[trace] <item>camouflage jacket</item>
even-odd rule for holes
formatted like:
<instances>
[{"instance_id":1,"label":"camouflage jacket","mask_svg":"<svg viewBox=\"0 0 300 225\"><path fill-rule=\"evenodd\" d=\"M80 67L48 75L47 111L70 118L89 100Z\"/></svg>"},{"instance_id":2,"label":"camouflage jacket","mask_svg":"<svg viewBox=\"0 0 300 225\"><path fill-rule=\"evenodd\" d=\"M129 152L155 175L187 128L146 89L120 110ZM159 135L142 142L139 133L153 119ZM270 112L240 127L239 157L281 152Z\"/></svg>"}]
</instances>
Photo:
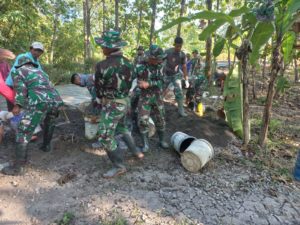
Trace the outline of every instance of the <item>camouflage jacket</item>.
<instances>
[{"instance_id":1,"label":"camouflage jacket","mask_svg":"<svg viewBox=\"0 0 300 225\"><path fill-rule=\"evenodd\" d=\"M149 65L146 63L141 63L143 64L138 64L135 68L134 72L134 76L137 77L137 80L147 81L149 83L149 87L146 89L141 89L141 96L144 96L156 94L161 94L163 90L163 67L162 65L158 65L154 66L155 65Z\"/></svg>"},{"instance_id":2,"label":"camouflage jacket","mask_svg":"<svg viewBox=\"0 0 300 225\"><path fill-rule=\"evenodd\" d=\"M113 53L104 60L98 63L97 63L96 67L95 80L96 94L98 98L119 99L128 97L130 88L132 84L133 66L127 58L123 57L121 53Z\"/></svg>"},{"instance_id":3,"label":"camouflage jacket","mask_svg":"<svg viewBox=\"0 0 300 225\"><path fill-rule=\"evenodd\" d=\"M16 92L15 100L15 104L17 104L23 107L30 106L28 107L33 107L41 103L44 103L48 105L55 106L59 107L64 104L60 96L50 82L48 76L45 72L38 68L33 68L35 67L29 65L25 65L15 70L12 74L12 76L14 83L14 89Z\"/></svg>"}]
</instances>

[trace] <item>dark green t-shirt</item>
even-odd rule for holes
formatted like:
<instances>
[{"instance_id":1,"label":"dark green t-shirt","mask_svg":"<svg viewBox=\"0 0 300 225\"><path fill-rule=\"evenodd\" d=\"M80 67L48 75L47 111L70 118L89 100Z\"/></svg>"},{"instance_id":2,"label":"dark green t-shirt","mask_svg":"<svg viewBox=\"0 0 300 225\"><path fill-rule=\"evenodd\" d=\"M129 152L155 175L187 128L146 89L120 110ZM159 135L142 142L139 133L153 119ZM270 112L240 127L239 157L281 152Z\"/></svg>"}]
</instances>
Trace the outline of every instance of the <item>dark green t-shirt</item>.
<instances>
[{"instance_id":1,"label":"dark green t-shirt","mask_svg":"<svg viewBox=\"0 0 300 225\"><path fill-rule=\"evenodd\" d=\"M182 65L186 64L186 56L184 52L183 51L177 52L176 53L174 48L170 48L165 51L167 55L164 68L164 71L167 76L172 76L178 74L180 69L181 69Z\"/></svg>"}]
</instances>

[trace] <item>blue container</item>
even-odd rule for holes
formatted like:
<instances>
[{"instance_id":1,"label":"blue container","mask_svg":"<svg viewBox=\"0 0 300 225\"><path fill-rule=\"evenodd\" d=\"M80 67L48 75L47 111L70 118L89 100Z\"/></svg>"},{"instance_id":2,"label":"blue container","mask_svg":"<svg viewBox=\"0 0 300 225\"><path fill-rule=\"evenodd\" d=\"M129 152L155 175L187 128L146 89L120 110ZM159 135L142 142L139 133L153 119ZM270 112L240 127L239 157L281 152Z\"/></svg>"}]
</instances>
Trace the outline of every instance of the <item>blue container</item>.
<instances>
[{"instance_id":1,"label":"blue container","mask_svg":"<svg viewBox=\"0 0 300 225\"><path fill-rule=\"evenodd\" d=\"M295 180L300 181L300 151L299 149L297 159L295 164L294 175Z\"/></svg>"},{"instance_id":2,"label":"blue container","mask_svg":"<svg viewBox=\"0 0 300 225\"><path fill-rule=\"evenodd\" d=\"M10 124L14 131L16 132L17 130L17 128L24 114L24 112L19 113L21 114L15 116L10 119Z\"/></svg>"}]
</instances>

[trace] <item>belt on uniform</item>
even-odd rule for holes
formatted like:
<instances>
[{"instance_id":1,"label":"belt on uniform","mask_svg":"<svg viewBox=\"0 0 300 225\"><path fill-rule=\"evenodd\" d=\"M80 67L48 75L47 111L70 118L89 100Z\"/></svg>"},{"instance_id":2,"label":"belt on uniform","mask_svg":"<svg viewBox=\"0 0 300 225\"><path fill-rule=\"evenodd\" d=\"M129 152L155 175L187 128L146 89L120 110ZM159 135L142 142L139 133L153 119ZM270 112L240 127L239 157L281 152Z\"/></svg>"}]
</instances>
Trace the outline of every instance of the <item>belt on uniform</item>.
<instances>
[{"instance_id":1,"label":"belt on uniform","mask_svg":"<svg viewBox=\"0 0 300 225\"><path fill-rule=\"evenodd\" d=\"M102 105L105 105L109 103L113 102L121 104L126 105L129 103L129 98L125 97L127 98L115 98L111 99L103 97L102 99L101 97L101 101Z\"/></svg>"}]
</instances>

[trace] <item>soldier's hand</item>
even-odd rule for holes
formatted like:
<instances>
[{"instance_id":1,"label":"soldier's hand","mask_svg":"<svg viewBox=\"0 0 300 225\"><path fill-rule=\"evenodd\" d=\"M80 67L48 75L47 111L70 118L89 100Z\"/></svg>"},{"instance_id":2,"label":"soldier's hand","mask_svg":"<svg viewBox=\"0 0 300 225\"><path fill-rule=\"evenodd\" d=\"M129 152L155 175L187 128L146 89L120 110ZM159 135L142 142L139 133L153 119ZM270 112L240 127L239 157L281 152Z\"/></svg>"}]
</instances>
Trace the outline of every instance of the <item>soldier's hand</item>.
<instances>
[{"instance_id":1,"label":"soldier's hand","mask_svg":"<svg viewBox=\"0 0 300 225\"><path fill-rule=\"evenodd\" d=\"M12 110L12 113L15 115L19 115L21 111L21 107L19 105L15 105Z\"/></svg>"},{"instance_id":2,"label":"soldier's hand","mask_svg":"<svg viewBox=\"0 0 300 225\"><path fill-rule=\"evenodd\" d=\"M143 89L147 89L149 87L149 83L145 81L138 81L138 84L139 88Z\"/></svg>"}]
</instances>

